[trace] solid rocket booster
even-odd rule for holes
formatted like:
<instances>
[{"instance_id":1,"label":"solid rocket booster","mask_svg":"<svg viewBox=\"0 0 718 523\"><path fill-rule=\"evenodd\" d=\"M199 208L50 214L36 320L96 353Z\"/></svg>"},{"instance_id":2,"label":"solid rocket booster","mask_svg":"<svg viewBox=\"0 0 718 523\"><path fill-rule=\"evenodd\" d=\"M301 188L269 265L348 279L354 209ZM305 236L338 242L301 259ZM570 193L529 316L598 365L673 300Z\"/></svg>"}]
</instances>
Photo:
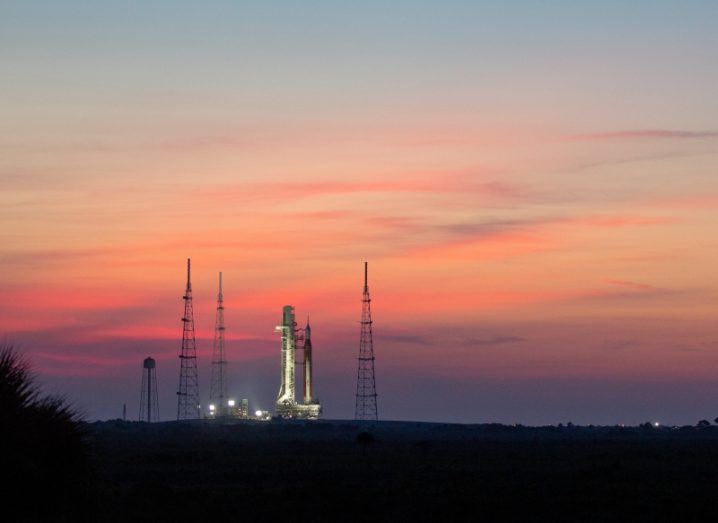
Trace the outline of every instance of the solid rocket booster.
<instances>
[{"instance_id":1,"label":"solid rocket booster","mask_svg":"<svg viewBox=\"0 0 718 523\"><path fill-rule=\"evenodd\" d=\"M304 404L311 404L313 401L312 367L312 355L311 332L311 328L307 319L307 324L305 330L305 338L303 347L304 359Z\"/></svg>"},{"instance_id":2,"label":"solid rocket booster","mask_svg":"<svg viewBox=\"0 0 718 523\"><path fill-rule=\"evenodd\" d=\"M276 327L277 331L281 332L282 338L281 361L281 382L276 404L291 404L295 403L295 355L296 351L295 328L295 321L294 306L288 305L283 307L283 318L282 325Z\"/></svg>"}]
</instances>

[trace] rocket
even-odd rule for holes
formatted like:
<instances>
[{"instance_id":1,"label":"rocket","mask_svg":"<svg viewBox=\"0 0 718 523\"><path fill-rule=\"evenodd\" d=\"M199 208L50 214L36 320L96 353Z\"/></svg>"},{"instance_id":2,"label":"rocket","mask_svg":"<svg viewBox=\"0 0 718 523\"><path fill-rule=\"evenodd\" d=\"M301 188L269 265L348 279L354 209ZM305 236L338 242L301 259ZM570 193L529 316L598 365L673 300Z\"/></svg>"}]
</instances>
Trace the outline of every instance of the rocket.
<instances>
[{"instance_id":1,"label":"rocket","mask_svg":"<svg viewBox=\"0 0 718 523\"><path fill-rule=\"evenodd\" d=\"M295 311L293 306L288 305L283 308L282 324L276 327L276 331L281 333L282 342L281 355L281 379L275 407L276 414L282 418L318 419L321 414L322 409L314 395L313 389L311 329L308 318L305 329L298 328L295 319ZM303 365L303 376L304 395L302 403L297 401L297 390L298 385L295 367L298 363ZM302 362L295 360L297 350L302 350L303 354Z\"/></svg>"},{"instance_id":2,"label":"rocket","mask_svg":"<svg viewBox=\"0 0 718 523\"><path fill-rule=\"evenodd\" d=\"M295 404L295 355L296 349L295 328L296 324L295 319L294 306L288 305L283 307L283 318L282 325L276 327L276 331L280 332L282 337L281 362L281 375L280 388L277 398L277 405L291 405Z\"/></svg>"},{"instance_id":3,"label":"rocket","mask_svg":"<svg viewBox=\"0 0 718 523\"><path fill-rule=\"evenodd\" d=\"M303 354L304 358L303 364L304 372L304 403L309 404L313 403L312 365L312 355L311 332L311 328L307 317L307 323L304 332Z\"/></svg>"}]
</instances>

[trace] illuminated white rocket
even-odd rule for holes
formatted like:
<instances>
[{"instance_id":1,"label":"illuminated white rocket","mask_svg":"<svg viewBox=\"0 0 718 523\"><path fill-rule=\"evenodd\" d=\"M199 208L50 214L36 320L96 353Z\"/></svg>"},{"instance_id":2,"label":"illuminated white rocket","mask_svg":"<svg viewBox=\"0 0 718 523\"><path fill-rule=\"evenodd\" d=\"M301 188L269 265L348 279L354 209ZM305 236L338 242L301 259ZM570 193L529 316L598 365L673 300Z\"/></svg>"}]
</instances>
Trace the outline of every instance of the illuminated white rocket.
<instances>
[{"instance_id":1,"label":"illuminated white rocket","mask_svg":"<svg viewBox=\"0 0 718 523\"><path fill-rule=\"evenodd\" d=\"M314 395L312 369L311 329L308 323L305 329L299 329L299 336L295 319L295 311L293 306L288 305L283 307L282 325L277 326L275 330L281 334L281 380L275 408L276 415L286 418L319 419L322 410L320 404ZM297 337L305 342L301 348L303 352L304 382L304 403L296 403L296 374L295 367L296 363Z\"/></svg>"},{"instance_id":2,"label":"illuminated white rocket","mask_svg":"<svg viewBox=\"0 0 718 523\"><path fill-rule=\"evenodd\" d=\"M296 324L295 319L294 306L288 305L283 307L283 318L282 325L276 327L276 331L281 333L282 340L281 353L281 376L280 387L276 402L278 413L296 404L295 383L295 359L296 347L295 330Z\"/></svg>"}]
</instances>

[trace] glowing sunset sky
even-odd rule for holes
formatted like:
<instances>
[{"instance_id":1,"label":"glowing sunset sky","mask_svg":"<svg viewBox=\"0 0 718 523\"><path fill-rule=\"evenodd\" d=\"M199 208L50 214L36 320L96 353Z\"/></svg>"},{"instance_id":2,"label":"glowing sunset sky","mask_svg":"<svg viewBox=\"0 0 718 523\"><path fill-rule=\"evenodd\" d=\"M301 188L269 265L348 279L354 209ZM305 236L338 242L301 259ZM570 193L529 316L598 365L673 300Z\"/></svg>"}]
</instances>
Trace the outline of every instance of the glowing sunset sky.
<instances>
[{"instance_id":1,"label":"glowing sunset sky","mask_svg":"<svg viewBox=\"0 0 718 523\"><path fill-rule=\"evenodd\" d=\"M185 259L192 257L202 397L207 398L217 272L224 271L230 393L271 409L279 383L279 337L274 332L284 304L295 304L299 318L312 315L316 387L328 418L353 417L363 260L369 260L381 419L541 423L695 422L718 414L718 2L510 2L335 2L61 2L5 1L0 4L0 178L1 183L0 332L24 348L48 388L69 396L92 418L119 417L123 403L137 417L143 357L157 358L161 417L175 417Z\"/></svg>"}]
</instances>

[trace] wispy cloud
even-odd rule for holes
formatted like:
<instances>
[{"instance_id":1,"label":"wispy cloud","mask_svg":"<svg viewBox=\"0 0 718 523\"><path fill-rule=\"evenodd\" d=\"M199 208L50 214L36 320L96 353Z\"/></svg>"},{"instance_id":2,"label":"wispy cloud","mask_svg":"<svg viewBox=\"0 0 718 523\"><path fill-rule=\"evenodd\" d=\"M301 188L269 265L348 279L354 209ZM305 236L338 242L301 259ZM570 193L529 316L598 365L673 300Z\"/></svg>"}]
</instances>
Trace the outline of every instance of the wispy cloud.
<instances>
[{"instance_id":1,"label":"wispy cloud","mask_svg":"<svg viewBox=\"0 0 718 523\"><path fill-rule=\"evenodd\" d=\"M635 340L624 339L620 340L604 340L604 348L607 350L615 350L619 351L636 347L636 343Z\"/></svg>"},{"instance_id":2,"label":"wispy cloud","mask_svg":"<svg viewBox=\"0 0 718 523\"><path fill-rule=\"evenodd\" d=\"M486 347L519 343L525 341L524 338L516 336L498 335L486 338L467 338L463 341L463 345L471 347L471 346L478 347Z\"/></svg>"},{"instance_id":3,"label":"wispy cloud","mask_svg":"<svg viewBox=\"0 0 718 523\"><path fill-rule=\"evenodd\" d=\"M689 194L647 199L641 204L656 208L669 208L681 210L689 210L693 211L697 209L718 209L718 195L714 192L703 193L699 194Z\"/></svg>"},{"instance_id":4,"label":"wispy cloud","mask_svg":"<svg viewBox=\"0 0 718 523\"><path fill-rule=\"evenodd\" d=\"M620 280L610 279L606 282L618 286L633 289L639 291L646 291L650 292L658 290L655 286L626 280Z\"/></svg>"},{"instance_id":5,"label":"wispy cloud","mask_svg":"<svg viewBox=\"0 0 718 523\"><path fill-rule=\"evenodd\" d=\"M596 133L591 133L571 135L564 138L568 141L583 141L606 140L637 139L693 139L714 138L718 137L718 131L693 131L673 130L651 129L645 129L643 130L630 130Z\"/></svg>"},{"instance_id":6,"label":"wispy cloud","mask_svg":"<svg viewBox=\"0 0 718 523\"><path fill-rule=\"evenodd\" d=\"M649 301L656 300L656 301L669 299L675 300L689 296L694 296L702 292L691 288L677 289L661 288L629 281L609 280L610 285L621 287L618 289L598 289L585 292L573 299L576 301L584 301L588 302L593 301L620 302L624 304L632 303L636 303L644 300Z\"/></svg>"},{"instance_id":7,"label":"wispy cloud","mask_svg":"<svg viewBox=\"0 0 718 523\"><path fill-rule=\"evenodd\" d=\"M387 333L377 330L375 333L376 337L383 342L391 342L405 344L412 344L425 346L434 345L430 338L422 335L406 334L391 332Z\"/></svg>"},{"instance_id":8,"label":"wispy cloud","mask_svg":"<svg viewBox=\"0 0 718 523\"><path fill-rule=\"evenodd\" d=\"M682 352L702 352L711 351L715 348L716 344L715 342L701 341L689 343L682 343L674 344L670 347L674 350Z\"/></svg>"},{"instance_id":9,"label":"wispy cloud","mask_svg":"<svg viewBox=\"0 0 718 523\"><path fill-rule=\"evenodd\" d=\"M436 234L427 238L425 242L412 249L409 254L427 257L439 257L444 259L461 258L495 258L508 257L556 248L563 240L563 231L567 228L613 228L655 226L673 222L672 218L660 216L646 216L630 214L601 215L579 216L550 216L516 219L488 219L478 218L474 221L468 220L459 223L437 224L431 228Z\"/></svg>"},{"instance_id":10,"label":"wispy cloud","mask_svg":"<svg viewBox=\"0 0 718 523\"><path fill-rule=\"evenodd\" d=\"M551 216L506 220L495 220L479 218L475 221L467 221L439 226L443 231L460 236L468 236L478 238L495 236L508 231L523 231L534 230L550 226L581 226L605 228L609 228L660 225L673 222L674 218L664 216L649 216L633 214L596 214L598 215L574 216Z\"/></svg>"},{"instance_id":11,"label":"wispy cloud","mask_svg":"<svg viewBox=\"0 0 718 523\"><path fill-rule=\"evenodd\" d=\"M391 194L409 193L418 194L466 194L481 195L497 199L519 199L525 195L524 190L517 186L497 180L487 180L483 174L467 175L455 175L448 172L398 177L369 181L346 181L320 180L301 182L254 182L210 187L199 192L200 197L217 201L257 199L277 200L346 195L361 193L372 194L386 193Z\"/></svg>"}]
</instances>

